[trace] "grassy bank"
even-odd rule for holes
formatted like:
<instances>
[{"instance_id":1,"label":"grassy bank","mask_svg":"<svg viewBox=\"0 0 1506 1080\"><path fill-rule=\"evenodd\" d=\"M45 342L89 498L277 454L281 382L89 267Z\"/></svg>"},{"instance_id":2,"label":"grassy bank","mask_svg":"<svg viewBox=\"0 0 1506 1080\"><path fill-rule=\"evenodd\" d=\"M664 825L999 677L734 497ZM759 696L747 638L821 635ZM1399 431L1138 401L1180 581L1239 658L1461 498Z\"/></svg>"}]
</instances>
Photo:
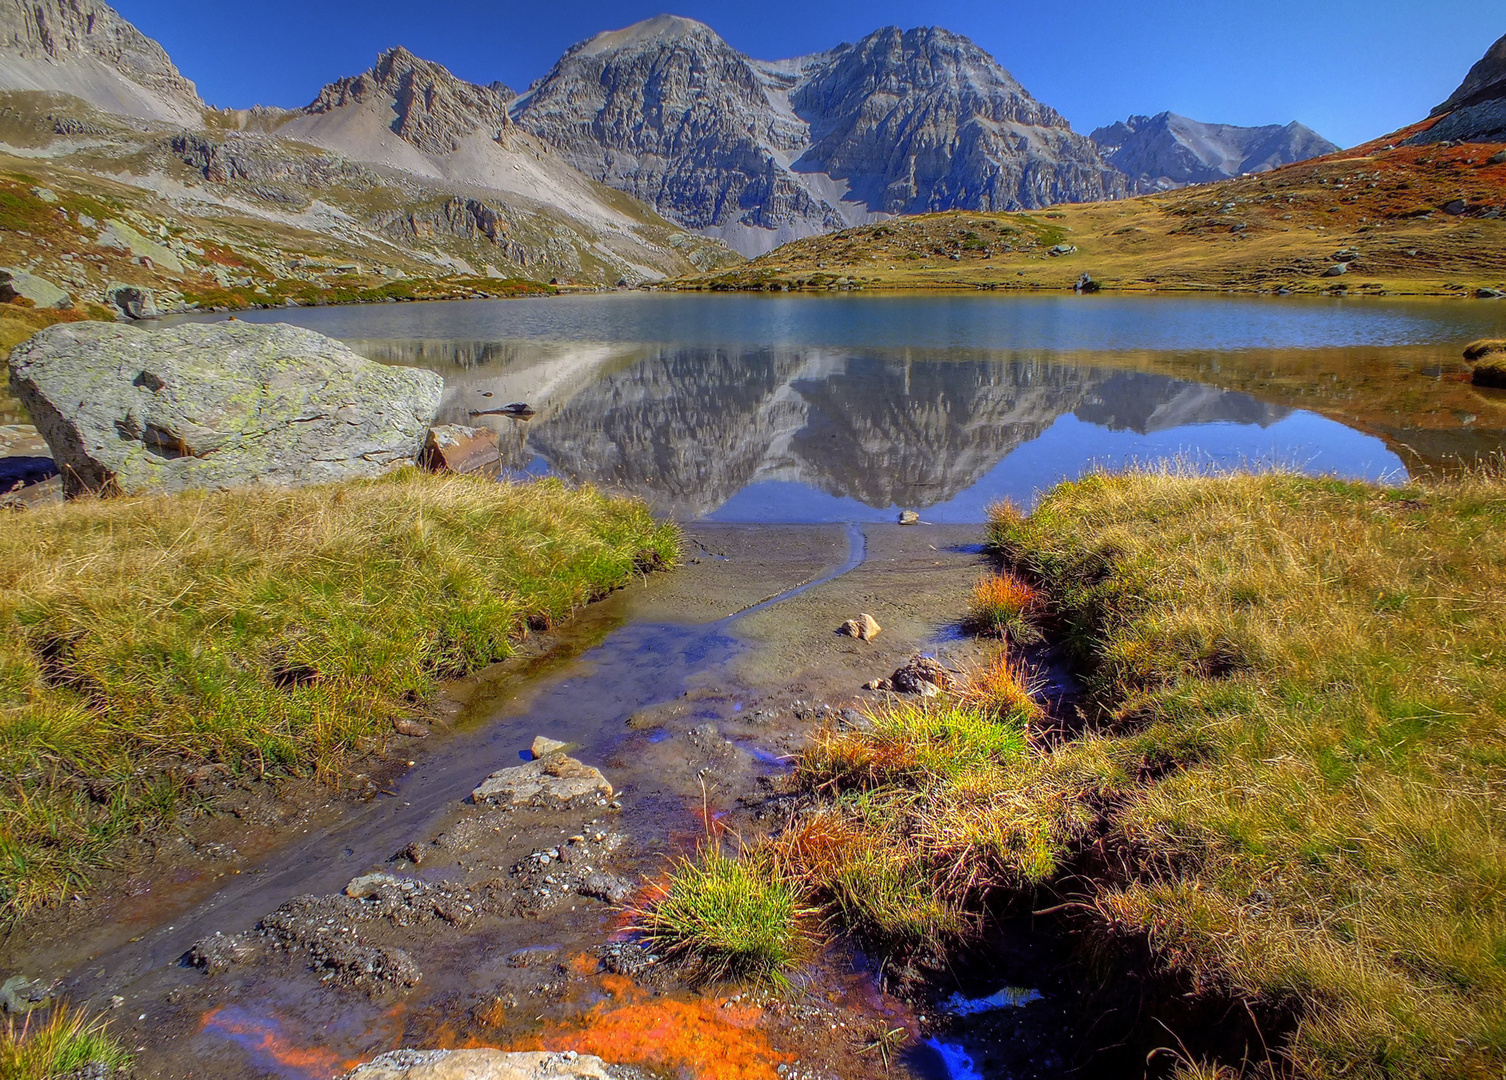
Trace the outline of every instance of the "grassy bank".
<instances>
[{"instance_id":1,"label":"grassy bank","mask_svg":"<svg viewBox=\"0 0 1506 1080\"><path fill-rule=\"evenodd\" d=\"M989 898L1024 898L1037 908L1067 904L1084 936L1141 950L1197 993L1249 1002L1263 1021L1281 1074L1305 1077L1498 1077L1506 1060L1506 789L1506 481L1478 477L1396 489L1285 475L1206 477L1150 473L1091 477L1055 488L1029 518L999 507L988 530L993 550L1037 589L1030 617L1070 651L1086 682L1085 724L1036 724L1015 680L997 673L938 703L877 709L870 730L826 731L803 757L798 776L820 799L781 837L768 841L847 925L897 943L960 942Z\"/></svg>"},{"instance_id":2,"label":"grassy bank","mask_svg":"<svg viewBox=\"0 0 1506 1080\"><path fill-rule=\"evenodd\" d=\"M1105 729L1041 754L1025 792L1084 812L1084 827L1110 851L1088 895L1098 930L1144 938L1160 958L1204 987L1253 1000L1296 1019L1286 1055L1303 1076L1498 1076L1506 1058L1506 689L1506 608L1498 589L1506 564L1506 483L1482 478L1396 490L1288 476L1206 478L1149 474L1091 478L1056 489L1029 519L1000 511L989 532L1000 555L1044 586L1062 637L1083 667ZM1075 854L1072 843L1051 846L1051 860L1064 868Z\"/></svg>"},{"instance_id":3,"label":"grassy bank","mask_svg":"<svg viewBox=\"0 0 1506 1080\"><path fill-rule=\"evenodd\" d=\"M440 681L504 657L527 627L563 618L578 606L677 556L677 532L655 524L641 504L549 481L517 486L407 471L381 481L294 490L252 488L220 493L79 502L0 520L0 899L12 915L78 887L124 835L168 821L187 807L195 786L217 771L258 776L317 773L337 777L347 755L377 749L392 735L392 721L432 693Z\"/></svg>"}]
</instances>

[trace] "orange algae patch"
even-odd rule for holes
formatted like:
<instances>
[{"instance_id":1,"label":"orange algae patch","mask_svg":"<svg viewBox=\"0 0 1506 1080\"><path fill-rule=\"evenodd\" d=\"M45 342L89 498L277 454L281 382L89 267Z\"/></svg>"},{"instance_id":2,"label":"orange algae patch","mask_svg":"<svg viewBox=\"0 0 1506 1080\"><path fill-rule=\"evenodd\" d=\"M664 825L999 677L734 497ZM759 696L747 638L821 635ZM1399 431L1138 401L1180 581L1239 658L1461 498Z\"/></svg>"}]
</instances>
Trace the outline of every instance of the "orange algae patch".
<instances>
[{"instance_id":1,"label":"orange algae patch","mask_svg":"<svg viewBox=\"0 0 1506 1080\"><path fill-rule=\"evenodd\" d=\"M570 958L569 963L570 972L578 976L589 976L594 974L599 970L600 962L596 957L588 953L577 953Z\"/></svg>"},{"instance_id":2,"label":"orange algae patch","mask_svg":"<svg viewBox=\"0 0 1506 1080\"><path fill-rule=\"evenodd\" d=\"M794 1061L794 1055L777 1051L756 1027L762 1009L726 1004L725 999L676 1000L660 998L649 1001L623 976L605 976L601 984L615 1000L597 1005L586 1015L559 1024L519 1049L569 1050L597 1056L614 1063L638 1065L681 1075L689 1080L777 1080L776 1065Z\"/></svg>"},{"instance_id":3,"label":"orange algae patch","mask_svg":"<svg viewBox=\"0 0 1506 1080\"><path fill-rule=\"evenodd\" d=\"M261 1018L235 1006L221 1005L205 1013L201 1020L200 1031L221 1035L242 1046L257 1063L271 1064L302 1072L312 1077L331 1078L342 1075L360 1064L360 1059L343 1059L337 1054L325 1048L295 1046L281 1032L275 1019Z\"/></svg>"}]
</instances>

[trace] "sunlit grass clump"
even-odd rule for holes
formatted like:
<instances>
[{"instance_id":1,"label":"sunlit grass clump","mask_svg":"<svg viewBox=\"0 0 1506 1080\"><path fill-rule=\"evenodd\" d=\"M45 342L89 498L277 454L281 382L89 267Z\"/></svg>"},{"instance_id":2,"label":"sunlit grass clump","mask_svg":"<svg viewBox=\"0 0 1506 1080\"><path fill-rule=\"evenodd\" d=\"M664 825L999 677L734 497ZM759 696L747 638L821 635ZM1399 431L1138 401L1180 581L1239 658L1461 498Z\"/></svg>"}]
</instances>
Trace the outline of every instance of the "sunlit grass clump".
<instances>
[{"instance_id":1,"label":"sunlit grass clump","mask_svg":"<svg viewBox=\"0 0 1506 1080\"><path fill-rule=\"evenodd\" d=\"M641 503L549 481L516 485L407 471L379 481L292 490L256 487L217 493L86 501L0 519L0 903L10 915L79 888L123 836L173 819L211 769L234 776L339 775L349 754L379 749L392 733L392 721L432 694L441 682L507 656L530 623L549 623L677 555L676 530L656 524Z\"/></svg>"},{"instance_id":2,"label":"sunlit grass clump","mask_svg":"<svg viewBox=\"0 0 1506 1080\"><path fill-rule=\"evenodd\" d=\"M1027 643L1040 640L1040 633L1030 620L1029 615L1039 602L1037 592L1013 573L987 573L975 585L964 625L975 634L1004 638L1017 643Z\"/></svg>"},{"instance_id":3,"label":"sunlit grass clump","mask_svg":"<svg viewBox=\"0 0 1506 1080\"><path fill-rule=\"evenodd\" d=\"M12 1016L0 1032L0 1080L57 1080L77 1076L105 1077L125 1072L132 1059L124 1048L108 1031L106 1022L60 1004L43 1014L32 1013L19 1020Z\"/></svg>"},{"instance_id":4,"label":"sunlit grass clump","mask_svg":"<svg viewBox=\"0 0 1506 1080\"><path fill-rule=\"evenodd\" d=\"M706 977L763 980L782 986L809 950L811 938L807 923L815 913L801 905L799 889L774 859L752 855L735 857L711 846L695 857L678 860L668 881L656 886L656 895L636 913L636 926L647 941L686 961Z\"/></svg>"}]
</instances>

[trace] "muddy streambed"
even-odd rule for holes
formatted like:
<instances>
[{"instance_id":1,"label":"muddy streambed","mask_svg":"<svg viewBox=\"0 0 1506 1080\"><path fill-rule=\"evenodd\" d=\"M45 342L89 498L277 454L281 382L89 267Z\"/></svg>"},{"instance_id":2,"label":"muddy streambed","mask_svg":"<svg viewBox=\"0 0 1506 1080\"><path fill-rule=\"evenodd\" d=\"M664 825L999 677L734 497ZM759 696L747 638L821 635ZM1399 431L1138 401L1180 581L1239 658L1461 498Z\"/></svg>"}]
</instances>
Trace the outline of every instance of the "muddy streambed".
<instances>
[{"instance_id":1,"label":"muddy streambed","mask_svg":"<svg viewBox=\"0 0 1506 1080\"><path fill-rule=\"evenodd\" d=\"M621 906L710 836L754 836L788 812L776 779L811 732L866 696L861 683L888 673L918 649L967 663L978 647L954 629L981 564L977 526L761 526L698 524L687 529L687 564L616 593L534 650L451 688L450 729L397 748L413 765L370 779L371 796L353 802L312 800L307 789L260 802L162 845L103 894L5 942L0 969L57 984L57 993L109 1012L145 1077L327 1078L388 1048L475 1045L583 1050L673 1076L1061 1076L1068 1063L1069 996L1050 942L1022 928L966 971L918 973L901 995L880 963L845 941L831 944L790 991L777 995L726 986L695 992L624 934ZM614 789L557 809L493 807L469 802L470 791L493 771L522 763L538 734L570 744ZM835 628L860 611L874 613L885 629L873 643L838 635ZM898 1029L880 1052L873 1040Z\"/></svg>"}]
</instances>

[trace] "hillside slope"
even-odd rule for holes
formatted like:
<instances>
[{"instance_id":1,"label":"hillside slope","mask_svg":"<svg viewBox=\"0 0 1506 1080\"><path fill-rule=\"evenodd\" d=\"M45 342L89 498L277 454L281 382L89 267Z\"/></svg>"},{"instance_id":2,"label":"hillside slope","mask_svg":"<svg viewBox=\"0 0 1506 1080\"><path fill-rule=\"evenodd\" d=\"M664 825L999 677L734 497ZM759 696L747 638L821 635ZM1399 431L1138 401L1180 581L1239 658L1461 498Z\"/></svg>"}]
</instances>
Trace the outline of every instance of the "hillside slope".
<instances>
[{"instance_id":1,"label":"hillside slope","mask_svg":"<svg viewBox=\"0 0 1506 1080\"><path fill-rule=\"evenodd\" d=\"M905 218L800 241L729 272L684 279L679 287L716 289L941 288L1069 289L1087 275L1094 289L1462 295L1506 290L1506 144L1469 144L1449 147L1397 145L1410 131L1372 145L1248 177L1125 201L1069 206L1031 214L946 213Z\"/></svg>"},{"instance_id":2,"label":"hillside slope","mask_svg":"<svg viewBox=\"0 0 1506 1080\"><path fill-rule=\"evenodd\" d=\"M149 120L197 126L203 107L193 83L182 76L160 45L144 35L111 8L94 0L0 0L0 90L33 90L72 95L105 112Z\"/></svg>"}]
</instances>

